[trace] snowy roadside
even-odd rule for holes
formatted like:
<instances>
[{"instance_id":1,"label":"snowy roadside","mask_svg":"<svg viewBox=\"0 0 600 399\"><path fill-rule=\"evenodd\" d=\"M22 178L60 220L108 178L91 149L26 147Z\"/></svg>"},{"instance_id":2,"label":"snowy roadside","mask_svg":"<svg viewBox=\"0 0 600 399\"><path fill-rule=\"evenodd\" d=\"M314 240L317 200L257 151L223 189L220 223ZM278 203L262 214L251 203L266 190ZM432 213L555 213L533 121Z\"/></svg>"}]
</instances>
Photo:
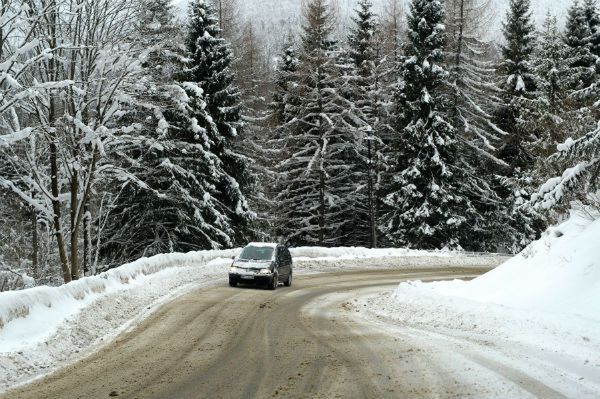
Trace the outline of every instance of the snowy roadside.
<instances>
[{"instance_id":1,"label":"snowy roadside","mask_svg":"<svg viewBox=\"0 0 600 399\"><path fill-rule=\"evenodd\" d=\"M497 387L500 394L511 386L513 390L526 377L540 382L548 388L533 395L538 397L597 398L600 391L600 322L575 316L557 315L450 297L424 294L419 288L412 289L407 285L400 290L366 295L349 304L357 317L399 339L405 344L409 343L425 352L432 353L438 367L444 367L458 379L479 382L489 380L491 385L485 388ZM522 392L496 396L489 393L485 397L530 397L526 392Z\"/></svg>"},{"instance_id":2,"label":"snowy roadside","mask_svg":"<svg viewBox=\"0 0 600 399\"><path fill-rule=\"evenodd\" d=\"M597 245L600 234L600 221L575 211L566 222L547 231L539 241L535 242L520 254L493 270L471 281L422 282L418 281L402 283L393 291L368 295L357 299L353 305L359 315L404 339L425 346L438 342L438 349L444 353L451 353L457 358L471 356L469 370L463 374L486 373L481 364L500 364L508 374L531 377L545 388L537 397L597 398L600 391L600 259L597 255ZM502 374L499 379L507 381Z\"/></svg>"},{"instance_id":3,"label":"snowy roadside","mask_svg":"<svg viewBox=\"0 0 600 399\"><path fill-rule=\"evenodd\" d=\"M227 267L238 250L204 251L195 253L162 255L133 262L98 276L85 278L61 287L41 287L0 294L0 392L39 377L94 352L122 332L133 327L162 304L193 290L225 283ZM330 248L292 248L296 274L330 272L344 270L379 269L388 268L394 269L496 266L506 258L495 255L472 255L460 253L413 251L397 249Z\"/></svg>"}]
</instances>

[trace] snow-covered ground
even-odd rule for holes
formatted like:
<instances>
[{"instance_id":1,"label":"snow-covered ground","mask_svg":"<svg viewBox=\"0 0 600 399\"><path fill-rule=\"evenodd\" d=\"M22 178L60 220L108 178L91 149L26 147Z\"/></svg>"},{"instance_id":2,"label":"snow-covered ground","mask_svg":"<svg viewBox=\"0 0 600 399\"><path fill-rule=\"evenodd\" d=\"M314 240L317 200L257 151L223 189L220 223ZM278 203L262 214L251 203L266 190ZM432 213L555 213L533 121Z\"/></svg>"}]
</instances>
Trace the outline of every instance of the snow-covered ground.
<instances>
[{"instance_id":1,"label":"snow-covered ground","mask_svg":"<svg viewBox=\"0 0 600 399\"><path fill-rule=\"evenodd\" d=\"M363 309L375 319L392 321L407 339L426 339L429 345L437 340L446 352L450 351L458 357L468 354L494 362L499 362L515 373L535 377L553 397L600 398L600 258L598 248L600 241L600 221L592 215L574 212L568 221L547 231L540 240L531 245L519 255L484 275L471 281L425 282L404 282L393 292L374 294L360 299L358 308ZM475 365L470 370L479 370Z\"/></svg>"},{"instance_id":2,"label":"snow-covered ground","mask_svg":"<svg viewBox=\"0 0 600 399\"><path fill-rule=\"evenodd\" d=\"M40 376L93 352L120 333L132 327L162 304L194 289L225 283L227 268L239 250L206 251L184 254L168 254L142 259L109 271L98 276L84 278L60 287L38 287L20 291L0 293L0 391ZM494 255L484 256L459 253L412 251L400 249L325 248L304 247L291 249L295 264L295 274L371 268L433 268L442 266L477 267L484 265L497 265L504 258Z\"/></svg>"}]
</instances>

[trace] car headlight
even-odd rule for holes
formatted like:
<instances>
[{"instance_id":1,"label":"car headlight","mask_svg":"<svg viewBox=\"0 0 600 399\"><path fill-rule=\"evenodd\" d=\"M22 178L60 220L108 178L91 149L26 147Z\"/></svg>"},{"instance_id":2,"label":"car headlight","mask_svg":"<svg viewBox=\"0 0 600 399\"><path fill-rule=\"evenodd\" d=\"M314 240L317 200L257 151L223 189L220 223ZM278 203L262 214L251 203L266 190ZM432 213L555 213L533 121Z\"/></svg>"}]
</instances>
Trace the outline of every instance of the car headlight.
<instances>
[{"instance_id":1,"label":"car headlight","mask_svg":"<svg viewBox=\"0 0 600 399\"><path fill-rule=\"evenodd\" d=\"M236 273L238 272L238 268L234 266L231 266L229 270L230 273Z\"/></svg>"},{"instance_id":2,"label":"car headlight","mask_svg":"<svg viewBox=\"0 0 600 399\"><path fill-rule=\"evenodd\" d=\"M265 268L261 269L259 273L262 274L270 274L271 272L272 271L268 268Z\"/></svg>"}]
</instances>

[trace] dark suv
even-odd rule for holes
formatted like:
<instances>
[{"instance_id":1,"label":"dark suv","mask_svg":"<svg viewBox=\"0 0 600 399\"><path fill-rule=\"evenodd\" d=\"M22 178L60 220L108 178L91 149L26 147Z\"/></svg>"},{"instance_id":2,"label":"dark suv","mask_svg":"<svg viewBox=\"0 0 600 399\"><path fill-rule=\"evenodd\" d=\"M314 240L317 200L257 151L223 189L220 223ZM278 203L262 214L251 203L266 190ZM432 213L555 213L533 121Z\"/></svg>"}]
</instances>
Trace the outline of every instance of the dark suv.
<instances>
[{"instance_id":1,"label":"dark suv","mask_svg":"<svg viewBox=\"0 0 600 399\"><path fill-rule=\"evenodd\" d=\"M275 290L281 281L286 286L291 286L292 282L292 259L289 249L283 245L272 243L250 243L244 248L240 254L234 261L229 271L229 285L235 287L239 283L251 283L265 285L270 289Z\"/></svg>"}]
</instances>

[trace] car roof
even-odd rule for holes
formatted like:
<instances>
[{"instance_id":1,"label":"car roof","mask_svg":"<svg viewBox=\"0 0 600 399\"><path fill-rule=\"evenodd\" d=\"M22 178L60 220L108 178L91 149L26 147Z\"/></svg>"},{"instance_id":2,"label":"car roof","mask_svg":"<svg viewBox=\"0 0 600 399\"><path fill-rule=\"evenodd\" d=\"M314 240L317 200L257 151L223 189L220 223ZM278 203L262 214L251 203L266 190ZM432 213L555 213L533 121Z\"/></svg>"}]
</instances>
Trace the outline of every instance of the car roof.
<instances>
[{"instance_id":1,"label":"car roof","mask_svg":"<svg viewBox=\"0 0 600 399\"><path fill-rule=\"evenodd\" d=\"M279 244L275 243L256 242L251 243L247 244L247 247L251 246L258 247L266 247L275 248L279 246Z\"/></svg>"}]
</instances>

